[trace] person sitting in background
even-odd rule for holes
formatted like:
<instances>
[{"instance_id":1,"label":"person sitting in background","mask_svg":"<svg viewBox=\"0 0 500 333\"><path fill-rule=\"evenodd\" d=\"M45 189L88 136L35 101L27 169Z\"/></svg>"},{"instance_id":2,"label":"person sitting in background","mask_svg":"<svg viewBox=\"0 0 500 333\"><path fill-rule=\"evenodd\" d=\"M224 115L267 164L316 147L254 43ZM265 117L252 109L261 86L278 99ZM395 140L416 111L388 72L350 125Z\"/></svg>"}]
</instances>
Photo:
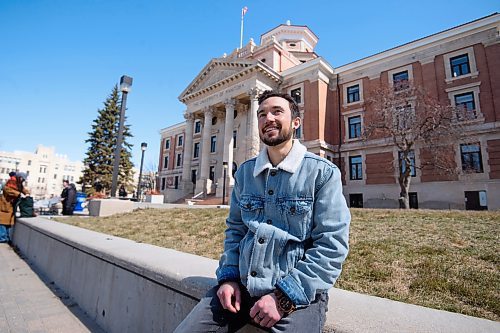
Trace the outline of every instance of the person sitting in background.
<instances>
[{"instance_id":1,"label":"person sitting in background","mask_svg":"<svg viewBox=\"0 0 500 333\"><path fill-rule=\"evenodd\" d=\"M119 197L124 198L126 198L128 194L124 186L125 185L121 185L119 189Z\"/></svg>"},{"instance_id":2,"label":"person sitting in background","mask_svg":"<svg viewBox=\"0 0 500 333\"><path fill-rule=\"evenodd\" d=\"M6 242L10 243L12 240L12 233L15 222L15 206L19 197L23 198L29 195L29 191L25 188L23 183L27 178L27 173L19 172L12 176L8 181L3 189L3 193L0 197L0 242Z\"/></svg>"}]
</instances>

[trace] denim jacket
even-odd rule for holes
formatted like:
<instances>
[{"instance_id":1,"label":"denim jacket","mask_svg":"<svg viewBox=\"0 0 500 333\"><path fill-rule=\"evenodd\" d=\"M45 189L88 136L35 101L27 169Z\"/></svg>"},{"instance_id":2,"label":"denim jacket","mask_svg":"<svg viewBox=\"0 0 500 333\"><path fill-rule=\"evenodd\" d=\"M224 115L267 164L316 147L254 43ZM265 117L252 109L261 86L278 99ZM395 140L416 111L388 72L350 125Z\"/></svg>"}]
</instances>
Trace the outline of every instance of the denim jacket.
<instances>
[{"instance_id":1,"label":"denim jacket","mask_svg":"<svg viewBox=\"0 0 500 333\"><path fill-rule=\"evenodd\" d=\"M283 161L274 168L269 160L265 147L257 157L244 162L235 174L235 181L225 235L224 248L217 271L218 282L237 281L245 285L251 296L258 297L269 293L278 287L299 307L307 306L314 300L316 295L331 288L340 274L343 262L347 256L350 215L342 192L341 175L337 167L327 160L308 152L298 140L294 140L292 149Z\"/></svg>"}]
</instances>

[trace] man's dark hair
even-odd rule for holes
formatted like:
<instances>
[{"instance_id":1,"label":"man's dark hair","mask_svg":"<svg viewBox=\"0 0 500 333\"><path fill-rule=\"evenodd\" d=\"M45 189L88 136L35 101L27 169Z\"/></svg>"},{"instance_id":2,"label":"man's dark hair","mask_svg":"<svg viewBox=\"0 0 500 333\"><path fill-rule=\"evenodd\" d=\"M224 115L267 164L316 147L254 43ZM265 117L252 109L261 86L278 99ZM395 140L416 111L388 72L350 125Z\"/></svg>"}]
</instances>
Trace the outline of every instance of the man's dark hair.
<instances>
[{"instance_id":1,"label":"man's dark hair","mask_svg":"<svg viewBox=\"0 0 500 333\"><path fill-rule=\"evenodd\" d=\"M266 90L259 96L258 101L259 105L263 103L266 99L273 97L280 97L288 101L289 103L290 111L291 109L292 120L300 116L299 108L297 104L293 98L288 94L284 93L280 93L275 91L270 90Z\"/></svg>"}]
</instances>

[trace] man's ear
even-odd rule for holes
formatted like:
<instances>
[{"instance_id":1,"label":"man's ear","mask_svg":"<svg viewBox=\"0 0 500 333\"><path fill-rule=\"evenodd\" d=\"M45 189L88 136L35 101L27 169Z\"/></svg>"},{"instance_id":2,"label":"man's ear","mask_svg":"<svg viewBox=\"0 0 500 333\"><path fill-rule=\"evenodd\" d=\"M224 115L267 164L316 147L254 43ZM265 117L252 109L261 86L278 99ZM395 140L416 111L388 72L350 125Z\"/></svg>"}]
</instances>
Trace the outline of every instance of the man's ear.
<instances>
[{"instance_id":1,"label":"man's ear","mask_svg":"<svg viewBox=\"0 0 500 333\"><path fill-rule=\"evenodd\" d=\"M300 127L301 125L301 119L300 117L296 117L292 122L292 125L293 129L296 129Z\"/></svg>"}]
</instances>

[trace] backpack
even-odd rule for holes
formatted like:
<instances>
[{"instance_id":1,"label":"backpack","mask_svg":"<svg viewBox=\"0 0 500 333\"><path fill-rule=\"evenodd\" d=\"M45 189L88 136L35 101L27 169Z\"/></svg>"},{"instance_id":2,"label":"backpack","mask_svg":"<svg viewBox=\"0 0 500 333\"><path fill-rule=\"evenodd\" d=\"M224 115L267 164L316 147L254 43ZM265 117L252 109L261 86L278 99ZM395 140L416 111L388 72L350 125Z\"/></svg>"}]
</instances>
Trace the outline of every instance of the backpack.
<instances>
[{"instance_id":1,"label":"backpack","mask_svg":"<svg viewBox=\"0 0 500 333\"><path fill-rule=\"evenodd\" d=\"M27 197L19 199L17 205L19 209L20 215L19 217L33 217L35 216L34 211L34 202L32 197L31 196L27 196Z\"/></svg>"}]
</instances>

